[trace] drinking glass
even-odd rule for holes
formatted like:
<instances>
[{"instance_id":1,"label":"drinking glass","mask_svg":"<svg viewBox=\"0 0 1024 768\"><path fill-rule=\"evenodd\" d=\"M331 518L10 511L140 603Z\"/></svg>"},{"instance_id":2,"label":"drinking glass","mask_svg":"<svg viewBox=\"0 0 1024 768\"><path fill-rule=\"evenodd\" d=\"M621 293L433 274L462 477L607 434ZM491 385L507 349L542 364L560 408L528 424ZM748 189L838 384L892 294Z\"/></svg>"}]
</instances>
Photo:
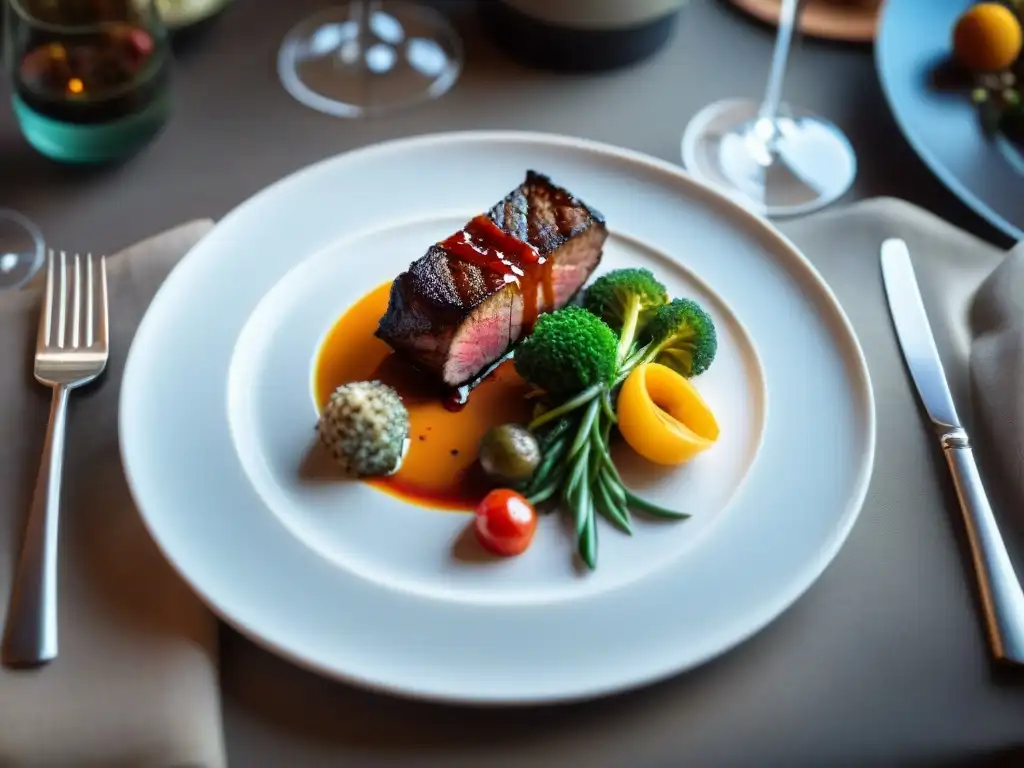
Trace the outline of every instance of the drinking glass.
<instances>
[{"instance_id":1,"label":"drinking glass","mask_svg":"<svg viewBox=\"0 0 1024 768\"><path fill-rule=\"evenodd\" d=\"M11 80L14 111L23 134L33 147L54 160L79 163L105 162L130 155L152 139L164 125L169 113L169 39L153 0L5 0L4 55Z\"/></svg>"},{"instance_id":2,"label":"drinking glass","mask_svg":"<svg viewBox=\"0 0 1024 768\"><path fill-rule=\"evenodd\" d=\"M441 96L457 82L463 66L463 48L461 38L443 16L431 8L404 0L353 0L326 9L301 21L287 34L278 54L278 72L284 86L291 95L306 106L333 116L355 118L373 116Z\"/></svg>"},{"instance_id":3,"label":"drinking glass","mask_svg":"<svg viewBox=\"0 0 1024 768\"><path fill-rule=\"evenodd\" d=\"M29 281L42 266L44 258L44 242L41 232L32 222L20 214L12 210L0 208L0 291L20 288Z\"/></svg>"},{"instance_id":4,"label":"drinking glass","mask_svg":"<svg viewBox=\"0 0 1024 768\"><path fill-rule=\"evenodd\" d=\"M801 0L782 0L776 42L765 96L760 104L747 100L726 100L712 104L697 114L687 126L682 141L682 160L690 173L731 195L747 206L767 216L788 216L808 213L832 203L848 190L856 176L856 155L846 136L836 125L807 110L788 107L781 100L783 81Z\"/></svg>"}]
</instances>

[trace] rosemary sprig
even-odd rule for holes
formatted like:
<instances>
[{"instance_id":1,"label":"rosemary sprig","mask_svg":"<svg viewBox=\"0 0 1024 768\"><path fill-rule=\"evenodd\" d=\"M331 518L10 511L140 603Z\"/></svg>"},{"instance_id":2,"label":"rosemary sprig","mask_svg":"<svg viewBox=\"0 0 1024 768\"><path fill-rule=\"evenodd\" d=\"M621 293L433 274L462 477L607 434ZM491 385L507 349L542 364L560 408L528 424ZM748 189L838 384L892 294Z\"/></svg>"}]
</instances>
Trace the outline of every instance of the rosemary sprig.
<instances>
[{"instance_id":1,"label":"rosemary sprig","mask_svg":"<svg viewBox=\"0 0 1024 768\"><path fill-rule=\"evenodd\" d=\"M597 564L597 516L602 517L624 534L632 536L631 510L661 519L685 520L689 515L664 508L638 496L626 487L611 457L609 443L612 430L617 420L612 401L613 385L589 389L538 417L530 427L535 428L538 421L544 429L539 435L544 457L524 491L524 496L537 506L557 500L573 519L578 555L588 568L595 569ZM557 410L557 416L540 421Z\"/></svg>"}]
</instances>

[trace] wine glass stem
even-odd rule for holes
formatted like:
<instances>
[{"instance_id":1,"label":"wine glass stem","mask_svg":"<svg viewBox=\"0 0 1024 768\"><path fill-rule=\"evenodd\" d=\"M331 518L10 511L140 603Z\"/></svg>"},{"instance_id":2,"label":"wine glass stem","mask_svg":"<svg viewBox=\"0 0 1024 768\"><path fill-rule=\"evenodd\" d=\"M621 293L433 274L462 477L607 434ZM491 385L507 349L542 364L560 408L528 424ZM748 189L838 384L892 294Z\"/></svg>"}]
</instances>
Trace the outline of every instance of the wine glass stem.
<instances>
[{"instance_id":1,"label":"wine glass stem","mask_svg":"<svg viewBox=\"0 0 1024 768\"><path fill-rule=\"evenodd\" d=\"M349 22L355 26L355 35L341 44L337 50L337 56L340 64L347 67L357 66L361 69L365 69L365 58L364 53L368 46L370 35L370 23L371 15L375 10L376 0L349 0Z\"/></svg>"},{"instance_id":2,"label":"wine glass stem","mask_svg":"<svg viewBox=\"0 0 1024 768\"><path fill-rule=\"evenodd\" d=\"M380 10L380 0L352 0L352 9L351 7L352 18L357 24L362 35L369 29L369 24L372 14Z\"/></svg>"},{"instance_id":3,"label":"wine glass stem","mask_svg":"<svg viewBox=\"0 0 1024 768\"><path fill-rule=\"evenodd\" d=\"M774 135L774 127L780 104L784 79L797 19L802 0L782 0L779 17L778 28L769 77L764 99L760 107L758 118L759 128L769 135Z\"/></svg>"}]
</instances>

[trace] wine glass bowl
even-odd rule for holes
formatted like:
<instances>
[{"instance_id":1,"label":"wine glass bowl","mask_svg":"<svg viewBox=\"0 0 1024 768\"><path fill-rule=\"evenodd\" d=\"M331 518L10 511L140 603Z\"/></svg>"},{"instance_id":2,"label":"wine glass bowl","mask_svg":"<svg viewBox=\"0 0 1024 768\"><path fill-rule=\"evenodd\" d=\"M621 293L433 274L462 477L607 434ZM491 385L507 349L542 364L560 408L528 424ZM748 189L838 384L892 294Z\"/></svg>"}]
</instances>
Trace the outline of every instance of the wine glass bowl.
<instances>
[{"instance_id":1,"label":"wine glass bowl","mask_svg":"<svg viewBox=\"0 0 1024 768\"><path fill-rule=\"evenodd\" d=\"M348 3L330 7L301 21L286 35L278 53L278 73L284 87L294 98L308 107L332 116L354 118L374 116L440 97L454 85L461 73L464 55L461 38L442 15L431 8L404 0L354 0Z\"/></svg>"},{"instance_id":2,"label":"wine glass bowl","mask_svg":"<svg viewBox=\"0 0 1024 768\"><path fill-rule=\"evenodd\" d=\"M42 266L44 259L44 241L41 233L35 224L19 213L12 210L0 208L0 291L20 288L30 280Z\"/></svg>"},{"instance_id":3,"label":"wine glass bowl","mask_svg":"<svg viewBox=\"0 0 1024 768\"><path fill-rule=\"evenodd\" d=\"M782 0L777 35L765 97L760 103L748 100L724 100L705 107L687 125L681 141L681 153L684 165L691 174L728 194L745 206L763 215L779 217L806 214L827 206L844 195L856 178L857 164L855 151L841 128L806 109L784 105L781 98L783 81L801 0Z\"/></svg>"},{"instance_id":4,"label":"wine glass bowl","mask_svg":"<svg viewBox=\"0 0 1024 768\"><path fill-rule=\"evenodd\" d=\"M737 99L718 102L704 108L689 123L682 139L682 156L685 167L693 174L735 197L743 204L766 216L779 217L806 214L831 204L845 194L856 175L856 155L844 133L834 124L807 110L781 105L774 118L762 117L757 101Z\"/></svg>"},{"instance_id":5,"label":"wine glass bowl","mask_svg":"<svg viewBox=\"0 0 1024 768\"><path fill-rule=\"evenodd\" d=\"M5 0L4 49L10 79L14 112L25 138L41 153L57 161L81 163L105 162L129 155L151 140L163 126L169 114L169 41L153 0Z\"/></svg>"}]
</instances>

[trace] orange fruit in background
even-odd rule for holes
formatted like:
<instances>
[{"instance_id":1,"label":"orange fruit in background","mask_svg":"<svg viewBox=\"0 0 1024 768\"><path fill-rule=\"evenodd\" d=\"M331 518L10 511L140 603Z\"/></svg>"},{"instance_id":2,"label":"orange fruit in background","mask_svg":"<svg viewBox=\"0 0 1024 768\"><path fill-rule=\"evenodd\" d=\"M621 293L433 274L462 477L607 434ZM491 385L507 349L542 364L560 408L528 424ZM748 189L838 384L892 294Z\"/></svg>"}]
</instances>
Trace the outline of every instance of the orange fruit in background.
<instances>
[{"instance_id":1,"label":"orange fruit in background","mask_svg":"<svg viewBox=\"0 0 1024 768\"><path fill-rule=\"evenodd\" d=\"M1022 31L1020 22L1014 12L1006 6L995 2L983 2L972 7L959 18L953 33L953 49L956 60L967 69L984 72L993 72L1003 70L1011 66L1020 54L1022 47Z\"/></svg>"},{"instance_id":2,"label":"orange fruit in background","mask_svg":"<svg viewBox=\"0 0 1024 768\"><path fill-rule=\"evenodd\" d=\"M617 405L618 429L632 449L651 462L663 465L677 465L688 461L714 445L719 436L719 426L710 408L691 381L670 368L656 363L638 366L627 378L620 391Z\"/></svg>"}]
</instances>

